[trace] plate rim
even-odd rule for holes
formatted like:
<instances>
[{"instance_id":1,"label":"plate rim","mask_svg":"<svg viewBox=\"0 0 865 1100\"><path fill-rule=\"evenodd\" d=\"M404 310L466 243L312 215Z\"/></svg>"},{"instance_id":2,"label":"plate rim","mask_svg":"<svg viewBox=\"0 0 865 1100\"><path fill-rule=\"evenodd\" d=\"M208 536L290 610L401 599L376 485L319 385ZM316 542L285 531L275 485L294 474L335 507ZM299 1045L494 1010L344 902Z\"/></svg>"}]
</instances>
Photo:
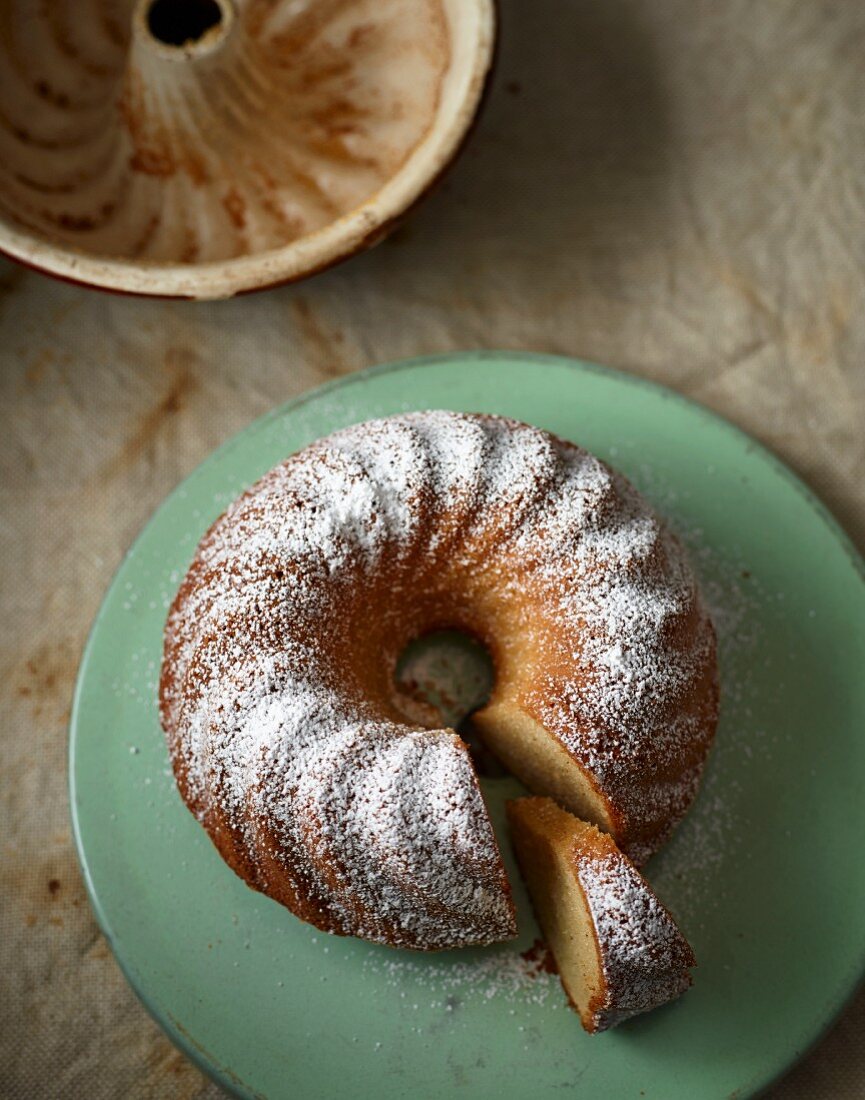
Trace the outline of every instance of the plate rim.
<instances>
[{"instance_id":1,"label":"plate rim","mask_svg":"<svg viewBox=\"0 0 865 1100\"><path fill-rule=\"evenodd\" d=\"M564 367L579 373L612 377L617 383L642 389L678 404L701 420L715 423L749 453L764 461L791 486L828 529L845 554L860 582L865 586L865 557L834 514L802 477L768 447L725 416L658 381L579 357L511 349L468 349L415 356L374 365L331 380L295 396L250 421L206 455L162 499L137 532L118 563L104 591L81 652L67 728L67 753L69 812L76 857L93 914L119 968L137 998L168 1038L206 1075L234 1097L264 1099L190 1036L181 1023L146 994L145 984L116 941L93 879L82 835L77 801L76 750L79 739L79 710L96 636L101 627L109 600L140 539L205 464L230 451L240 438L312 402L345 387L361 384L371 378L432 365L444 366L471 361L509 361L528 365ZM795 1068L828 1034L865 980L865 934L857 961L830 999L831 1009L816 1031L784 1065L741 1085L737 1097L758 1097Z\"/></svg>"}]
</instances>

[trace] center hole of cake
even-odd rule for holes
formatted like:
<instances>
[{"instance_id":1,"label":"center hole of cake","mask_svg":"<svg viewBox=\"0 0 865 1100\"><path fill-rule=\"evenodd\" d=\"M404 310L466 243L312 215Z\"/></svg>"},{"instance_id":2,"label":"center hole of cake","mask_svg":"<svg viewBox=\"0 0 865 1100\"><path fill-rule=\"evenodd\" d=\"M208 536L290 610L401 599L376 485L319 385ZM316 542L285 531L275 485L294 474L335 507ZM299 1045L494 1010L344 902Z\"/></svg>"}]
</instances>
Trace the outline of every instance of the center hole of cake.
<instances>
[{"instance_id":1,"label":"center hole of cake","mask_svg":"<svg viewBox=\"0 0 865 1100\"><path fill-rule=\"evenodd\" d=\"M224 18L223 6L216 0L153 0L147 12L147 26L153 37L164 45L187 48L198 43L207 36L212 37L221 26Z\"/></svg>"},{"instance_id":2,"label":"center hole of cake","mask_svg":"<svg viewBox=\"0 0 865 1100\"><path fill-rule=\"evenodd\" d=\"M487 776L505 774L503 770L479 740L471 720L473 714L489 701L495 682L495 670L491 656L483 644L462 632L448 630L430 633L411 642L398 659L395 678L397 689L406 700L408 713L420 724L436 728L446 727L456 730L467 744L479 773Z\"/></svg>"}]
</instances>

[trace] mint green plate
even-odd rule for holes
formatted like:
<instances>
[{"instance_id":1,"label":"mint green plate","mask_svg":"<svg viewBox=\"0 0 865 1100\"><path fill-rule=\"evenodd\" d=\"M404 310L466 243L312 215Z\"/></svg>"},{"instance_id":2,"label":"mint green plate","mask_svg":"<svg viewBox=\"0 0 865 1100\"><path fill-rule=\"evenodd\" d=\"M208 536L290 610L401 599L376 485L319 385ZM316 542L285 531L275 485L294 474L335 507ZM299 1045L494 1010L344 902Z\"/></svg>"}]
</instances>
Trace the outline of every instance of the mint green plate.
<instances>
[{"instance_id":1,"label":"mint green plate","mask_svg":"<svg viewBox=\"0 0 865 1100\"><path fill-rule=\"evenodd\" d=\"M862 561L826 511L780 463L731 426L658 386L579 362L521 354L471 353L409 362L373 370L322 389L259 420L212 456L159 508L120 568L96 621L81 666L71 723L70 780L75 839L96 916L130 982L170 1037L207 1072L239 1095L296 1098L442 1096L452 1091L471 1097L720 1097L753 1093L789 1066L820 1034L853 990L865 963L865 796L865 588ZM599 1037L584 1036L558 985L522 958L538 933L512 864L521 933L516 945L426 957L319 934L240 882L225 866L175 791L154 703L165 611L202 532L235 494L289 453L335 428L370 417L426 407L506 413L576 440L627 472L687 540L715 613L722 661L722 720L703 790L670 846L648 866L648 875L692 942L699 962L694 988L678 1002ZM514 780L486 780L484 789L498 825L504 798L519 790Z\"/></svg>"}]
</instances>

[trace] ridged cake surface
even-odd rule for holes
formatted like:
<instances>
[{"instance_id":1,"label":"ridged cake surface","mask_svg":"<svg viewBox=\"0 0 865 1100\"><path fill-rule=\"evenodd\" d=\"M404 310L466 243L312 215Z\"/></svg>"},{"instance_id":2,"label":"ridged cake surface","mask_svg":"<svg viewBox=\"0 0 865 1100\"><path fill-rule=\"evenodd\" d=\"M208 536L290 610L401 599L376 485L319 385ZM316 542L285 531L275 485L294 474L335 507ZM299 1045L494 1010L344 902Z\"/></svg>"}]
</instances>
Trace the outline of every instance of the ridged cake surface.
<instances>
[{"instance_id":1,"label":"ridged cake surface","mask_svg":"<svg viewBox=\"0 0 865 1100\"><path fill-rule=\"evenodd\" d=\"M540 794L559 793L553 781L545 788L544 752L554 752L554 769L577 776L582 814L608 830L639 861L660 845L692 800L716 724L717 694L714 635L682 549L626 480L583 450L536 428L497 417L426 411L367 422L322 438L272 470L228 509L201 542L168 616L160 692L161 713L181 794L231 866L249 882L324 929L401 946L430 949L493 942L516 932L508 884L468 752L455 732L417 727L394 685L396 660L410 640L440 627L466 630L488 645L496 670L495 694L477 718L522 723L548 744L534 761L505 753L509 766Z\"/></svg>"}]
</instances>

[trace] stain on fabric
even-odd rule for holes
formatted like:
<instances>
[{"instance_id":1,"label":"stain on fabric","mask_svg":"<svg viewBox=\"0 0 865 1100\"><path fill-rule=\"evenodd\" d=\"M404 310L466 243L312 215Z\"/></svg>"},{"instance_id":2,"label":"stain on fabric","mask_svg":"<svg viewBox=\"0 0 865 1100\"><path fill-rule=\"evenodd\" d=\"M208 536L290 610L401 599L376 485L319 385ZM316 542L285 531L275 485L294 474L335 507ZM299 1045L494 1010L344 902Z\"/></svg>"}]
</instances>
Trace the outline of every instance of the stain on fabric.
<instances>
[{"instance_id":1,"label":"stain on fabric","mask_svg":"<svg viewBox=\"0 0 865 1100\"><path fill-rule=\"evenodd\" d=\"M295 327L303 345L305 354L319 370L330 377L339 377L352 368L346 361L344 345L345 341L344 334L338 330L328 327L314 308L306 299L298 296L291 300L290 306Z\"/></svg>"},{"instance_id":2,"label":"stain on fabric","mask_svg":"<svg viewBox=\"0 0 865 1100\"><path fill-rule=\"evenodd\" d=\"M154 403L145 410L119 450L103 467L102 474L105 479L111 479L133 467L150 449L169 424L187 407L189 399L198 387L195 369L199 358L190 348L174 347L165 351L164 366L167 382L162 392Z\"/></svg>"},{"instance_id":3,"label":"stain on fabric","mask_svg":"<svg viewBox=\"0 0 865 1100\"><path fill-rule=\"evenodd\" d=\"M15 691L18 697L29 701L34 717L42 717L50 711L53 717L65 714L77 670L79 655L77 646L68 638L56 642L39 644L25 659L15 679Z\"/></svg>"}]
</instances>

